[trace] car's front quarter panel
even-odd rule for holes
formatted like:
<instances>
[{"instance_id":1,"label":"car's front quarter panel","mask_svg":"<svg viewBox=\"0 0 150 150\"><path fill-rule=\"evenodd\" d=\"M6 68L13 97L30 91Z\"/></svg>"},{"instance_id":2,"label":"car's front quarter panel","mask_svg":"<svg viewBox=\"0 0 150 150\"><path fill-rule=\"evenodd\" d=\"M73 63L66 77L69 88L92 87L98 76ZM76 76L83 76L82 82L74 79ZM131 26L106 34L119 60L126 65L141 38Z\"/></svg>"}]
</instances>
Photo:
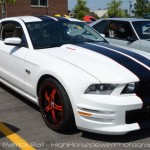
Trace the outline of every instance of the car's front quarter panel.
<instances>
[{"instance_id":1,"label":"car's front quarter panel","mask_svg":"<svg viewBox=\"0 0 150 150\"><path fill-rule=\"evenodd\" d=\"M76 93L74 94L75 96L77 92L80 96L84 92L89 85L95 83L99 84L101 82L100 81L88 73L71 64L54 56L48 55L45 53L41 53L39 49L39 51L33 50L34 51L29 51L26 56L25 65L28 70L30 70L30 74L26 74L25 77L25 91L31 95L35 97L38 97L37 88L39 81L42 76L47 75L51 76L57 79L63 86L66 90L69 96L74 96L70 93Z\"/></svg>"}]
</instances>

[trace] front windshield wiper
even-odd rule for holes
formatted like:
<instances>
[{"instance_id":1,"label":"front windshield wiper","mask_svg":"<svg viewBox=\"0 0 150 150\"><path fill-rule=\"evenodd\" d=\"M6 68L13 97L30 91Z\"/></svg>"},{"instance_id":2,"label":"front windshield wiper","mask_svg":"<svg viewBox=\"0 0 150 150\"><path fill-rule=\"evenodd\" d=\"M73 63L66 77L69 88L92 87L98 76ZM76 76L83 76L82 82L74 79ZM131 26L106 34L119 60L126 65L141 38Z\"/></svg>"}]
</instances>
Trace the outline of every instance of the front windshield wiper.
<instances>
[{"instance_id":1,"label":"front windshield wiper","mask_svg":"<svg viewBox=\"0 0 150 150\"><path fill-rule=\"evenodd\" d=\"M86 40L83 42L101 42L103 41L98 41L90 40Z\"/></svg>"},{"instance_id":2,"label":"front windshield wiper","mask_svg":"<svg viewBox=\"0 0 150 150\"><path fill-rule=\"evenodd\" d=\"M85 42L102 42L109 43L106 41L98 41L87 39L89 40L85 40Z\"/></svg>"},{"instance_id":3,"label":"front windshield wiper","mask_svg":"<svg viewBox=\"0 0 150 150\"><path fill-rule=\"evenodd\" d=\"M36 49L43 49L48 48L59 47L63 45L63 43L56 43L58 44L53 44L46 46L38 46L34 48Z\"/></svg>"},{"instance_id":4,"label":"front windshield wiper","mask_svg":"<svg viewBox=\"0 0 150 150\"><path fill-rule=\"evenodd\" d=\"M55 47L59 47L63 45L63 43L56 43L58 44L53 44L48 47L50 48Z\"/></svg>"}]
</instances>

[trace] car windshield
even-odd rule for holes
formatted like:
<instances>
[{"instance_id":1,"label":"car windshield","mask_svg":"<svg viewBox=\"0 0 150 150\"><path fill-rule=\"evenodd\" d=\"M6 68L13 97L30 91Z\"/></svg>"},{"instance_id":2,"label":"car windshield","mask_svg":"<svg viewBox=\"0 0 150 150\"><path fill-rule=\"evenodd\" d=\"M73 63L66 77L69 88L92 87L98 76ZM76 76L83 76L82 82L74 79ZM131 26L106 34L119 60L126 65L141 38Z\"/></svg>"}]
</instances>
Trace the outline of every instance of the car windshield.
<instances>
[{"instance_id":1,"label":"car windshield","mask_svg":"<svg viewBox=\"0 0 150 150\"><path fill-rule=\"evenodd\" d=\"M26 23L27 28L32 42L33 46L35 49L39 49L53 47L62 46L60 45L67 44L81 43L88 42L108 42L103 38L93 29L83 22L65 20L61 21L63 20L59 21L43 21Z\"/></svg>"},{"instance_id":2,"label":"car windshield","mask_svg":"<svg viewBox=\"0 0 150 150\"><path fill-rule=\"evenodd\" d=\"M141 39L150 40L150 21L135 21L137 22L133 22L133 25L137 33L140 38Z\"/></svg>"}]
</instances>

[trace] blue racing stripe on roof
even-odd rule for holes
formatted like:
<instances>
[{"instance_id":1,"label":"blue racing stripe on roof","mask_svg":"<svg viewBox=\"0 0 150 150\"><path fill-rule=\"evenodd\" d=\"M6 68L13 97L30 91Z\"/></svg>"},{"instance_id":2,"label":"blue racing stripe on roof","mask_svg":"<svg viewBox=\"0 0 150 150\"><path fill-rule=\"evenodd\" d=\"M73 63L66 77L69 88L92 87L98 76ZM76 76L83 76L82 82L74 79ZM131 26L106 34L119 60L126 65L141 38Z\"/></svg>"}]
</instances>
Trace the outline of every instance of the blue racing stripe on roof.
<instances>
[{"instance_id":1,"label":"blue racing stripe on roof","mask_svg":"<svg viewBox=\"0 0 150 150\"><path fill-rule=\"evenodd\" d=\"M62 17L55 17L60 21L71 21L69 19Z\"/></svg>"},{"instance_id":2,"label":"blue racing stripe on roof","mask_svg":"<svg viewBox=\"0 0 150 150\"><path fill-rule=\"evenodd\" d=\"M37 17L43 21L57 21L55 19L48 16L39 16Z\"/></svg>"}]
</instances>

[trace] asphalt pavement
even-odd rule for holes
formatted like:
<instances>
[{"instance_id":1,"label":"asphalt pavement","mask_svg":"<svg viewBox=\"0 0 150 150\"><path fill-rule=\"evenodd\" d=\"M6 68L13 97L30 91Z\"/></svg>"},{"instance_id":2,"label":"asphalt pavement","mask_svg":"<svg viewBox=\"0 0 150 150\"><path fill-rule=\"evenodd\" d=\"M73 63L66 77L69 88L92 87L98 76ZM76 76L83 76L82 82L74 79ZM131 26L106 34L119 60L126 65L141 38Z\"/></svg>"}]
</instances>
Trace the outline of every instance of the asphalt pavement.
<instances>
[{"instance_id":1,"label":"asphalt pavement","mask_svg":"<svg viewBox=\"0 0 150 150\"><path fill-rule=\"evenodd\" d=\"M0 150L14 150L23 149L25 144L20 145L20 148L15 143L21 139L24 140L24 143L28 143L33 149L42 150L94 150L115 149L113 150L126 149L130 150L133 149L150 149L150 128L134 132L132 132L122 136L115 136L96 134L82 131L75 129L68 133L62 133L64 134L57 133L49 129L45 124L42 118L37 106L21 96L10 89L1 84L0 85ZM2 125L8 128L8 129L4 130L1 126ZM10 129L13 133L6 131ZM30 148L25 148L29 150Z\"/></svg>"}]
</instances>

